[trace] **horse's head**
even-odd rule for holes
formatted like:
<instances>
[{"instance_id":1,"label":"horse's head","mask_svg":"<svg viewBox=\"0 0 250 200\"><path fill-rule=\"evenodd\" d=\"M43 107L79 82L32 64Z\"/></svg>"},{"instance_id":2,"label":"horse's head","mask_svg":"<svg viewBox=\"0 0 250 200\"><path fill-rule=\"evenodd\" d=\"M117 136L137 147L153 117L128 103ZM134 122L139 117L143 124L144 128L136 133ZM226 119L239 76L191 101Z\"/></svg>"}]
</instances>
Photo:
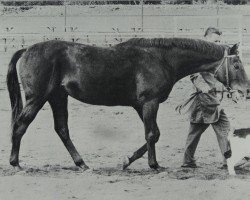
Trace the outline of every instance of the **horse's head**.
<instances>
[{"instance_id":1,"label":"horse's head","mask_svg":"<svg viewBox=\"0 0 250 200\"><path fill-rule=\"evenodd\" d=\"M239 44L236 44L232 46L234 47L226 47L225 51L224 56L220 62L219 61L219 65L215 70L214 75L219 81L225 85L227 89L233 91L237 91L243 94L247 94L248 93L250 88L250 84L249 80L242 63L239 56L238 55L238 48Z\"/></svg>"}]
</instances>

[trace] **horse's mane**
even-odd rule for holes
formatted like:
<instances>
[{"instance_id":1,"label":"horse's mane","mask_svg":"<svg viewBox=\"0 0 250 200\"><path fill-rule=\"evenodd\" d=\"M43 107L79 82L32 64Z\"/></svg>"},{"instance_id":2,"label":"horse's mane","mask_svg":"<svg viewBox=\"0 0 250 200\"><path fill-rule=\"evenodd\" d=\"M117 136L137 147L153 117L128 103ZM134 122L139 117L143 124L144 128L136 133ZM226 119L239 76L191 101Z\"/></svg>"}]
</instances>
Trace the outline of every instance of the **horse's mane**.
<instances>
[{"instance_id":1,"label":"horse's mane","mask_svg":"<svg viewBox=\"0 0 250 200\"><path fill-rule=\"evenodd\" d=\"M190 50L204 54L206 54L213 57L217 60L222 58L224 54L225 47L224 46L215 44L211 42L209 42L202 40L197 39L179 38L155 38L151 39L139 38L133 38L126 41L117 45L118 46L130 46L151 47L155 47L168 49L177 48L184 50Z\"/></svg>"}]
</instances>

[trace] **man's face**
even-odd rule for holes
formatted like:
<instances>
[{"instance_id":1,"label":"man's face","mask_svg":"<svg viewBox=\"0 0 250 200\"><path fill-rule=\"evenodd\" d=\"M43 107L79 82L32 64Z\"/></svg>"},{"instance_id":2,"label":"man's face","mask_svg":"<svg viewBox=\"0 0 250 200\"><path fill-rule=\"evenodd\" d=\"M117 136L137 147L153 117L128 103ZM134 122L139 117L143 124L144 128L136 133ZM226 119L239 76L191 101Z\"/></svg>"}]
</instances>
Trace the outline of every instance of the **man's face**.
<instances>
[{"instance_id":1,"label":"man's face","mask_svg":"<svg viewBox=\"0 0 250 200\"><path fill-rule=\"evenodd\" d=\"M206 38L207 41L216 43L220 43L221 38L219 37L221 36L215 33L211 33L207 35Z\"/></svg>"}]
</instances>

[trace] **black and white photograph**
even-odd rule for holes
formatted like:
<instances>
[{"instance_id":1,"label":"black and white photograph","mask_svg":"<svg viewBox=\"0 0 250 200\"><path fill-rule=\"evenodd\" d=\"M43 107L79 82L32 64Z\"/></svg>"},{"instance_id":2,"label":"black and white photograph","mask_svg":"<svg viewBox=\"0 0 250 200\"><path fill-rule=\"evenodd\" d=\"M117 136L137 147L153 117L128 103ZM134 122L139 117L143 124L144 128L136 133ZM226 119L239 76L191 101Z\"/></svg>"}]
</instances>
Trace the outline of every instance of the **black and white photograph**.
<instances>
[{"instance_id":1,"label":"black and white photograph","mask_svg":"<svg viewBox=\"0 0 250 200\"><path fill-rule=\"evenodd\" d=\"M146 200L250 200L250 0L0 0L0 194L0 200Z\"/></svg>"}]
</instances>

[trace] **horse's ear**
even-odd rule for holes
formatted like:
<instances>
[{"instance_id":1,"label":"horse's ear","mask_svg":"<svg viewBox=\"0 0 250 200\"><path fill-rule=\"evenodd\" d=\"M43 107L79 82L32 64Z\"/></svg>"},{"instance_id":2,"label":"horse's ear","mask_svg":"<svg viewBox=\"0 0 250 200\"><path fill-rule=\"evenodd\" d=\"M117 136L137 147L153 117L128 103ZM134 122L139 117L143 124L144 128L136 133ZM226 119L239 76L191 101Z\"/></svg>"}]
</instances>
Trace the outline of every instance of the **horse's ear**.
<instances>
[{"instance_id":1,"label":"horse's ear","mask_svg":"<svg viewBox=\"0 0 250 200\"><path fill-rule=\"evenodd\" d=\"M240 43L236 43L238 44L234 44L229 50L229 54L232 55L238 55L239 52L238 49Z\"/></svg>"}]
</instances>

